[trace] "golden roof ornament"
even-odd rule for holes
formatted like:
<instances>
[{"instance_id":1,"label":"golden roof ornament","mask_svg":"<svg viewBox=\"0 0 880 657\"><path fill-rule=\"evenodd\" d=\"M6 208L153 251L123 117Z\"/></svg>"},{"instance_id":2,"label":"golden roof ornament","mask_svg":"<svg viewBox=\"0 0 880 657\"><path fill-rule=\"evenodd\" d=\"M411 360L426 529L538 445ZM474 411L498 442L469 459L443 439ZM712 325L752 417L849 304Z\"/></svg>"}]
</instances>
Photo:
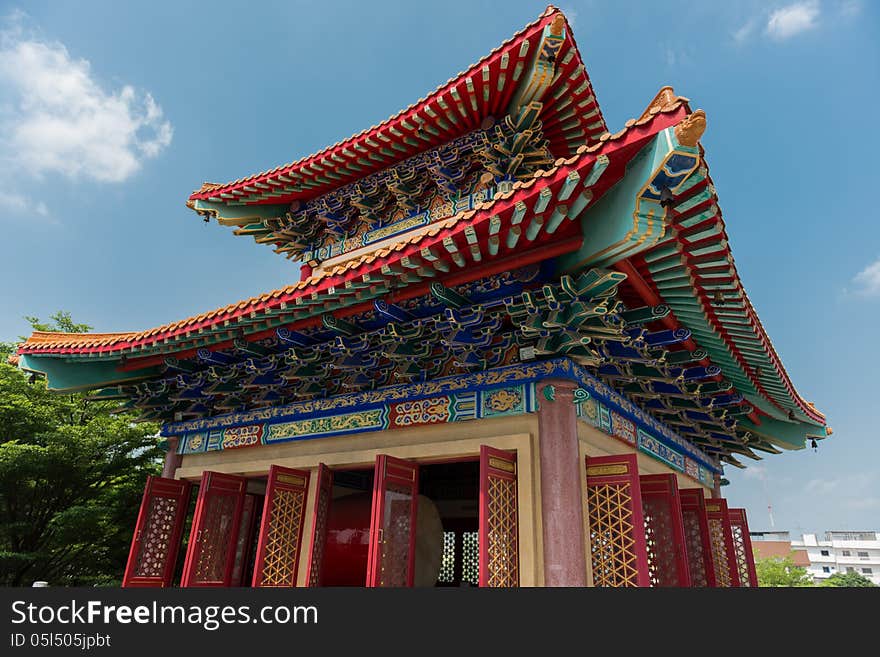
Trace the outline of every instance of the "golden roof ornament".
<instances>
[{"instance_id":1,"label":"golden roof ornament","mask_svg":"<svg viewBox=\"0 0 880 657\"><path fill-rule=\"evenodd\" d=\"M698 143L706 128L706 113L701 109L699 109L687 116L678 124L674 127L674 133L677 140L683 146L695 147Z\"/></svg>"}]
</instances>

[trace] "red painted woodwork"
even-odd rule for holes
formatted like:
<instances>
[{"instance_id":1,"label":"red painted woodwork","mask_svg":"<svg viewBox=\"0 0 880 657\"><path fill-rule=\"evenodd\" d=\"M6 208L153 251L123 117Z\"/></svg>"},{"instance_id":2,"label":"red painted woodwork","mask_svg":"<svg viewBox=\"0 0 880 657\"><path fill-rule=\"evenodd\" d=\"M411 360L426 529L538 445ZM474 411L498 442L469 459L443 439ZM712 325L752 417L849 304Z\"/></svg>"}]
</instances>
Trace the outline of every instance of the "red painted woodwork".
<instances>
[{"instance_id":1,"label":"red painted woodwork","mask_svg":"<svg viewBox=\"0 0 880 657\"><path fill-rule=\"evenodd\" d=\"M146 483L122 583L122 587L167 587L171 585L181 540L181 536L189 504L191 487L190 483L185 481L149 476Z\"/></svg>"},{"instance_id":2,"label":"red painted woodwork","mask_svg":"<svg viewBox=\"0 0 880 657\"><path fill-rule=\"evenodd\" d=\"M574 391L579 387L575 381L561 379L545 379L538 384L536 394L541 401L538 414L541 502L544 575L544 585L550 587L582 587L587 585L586 551L577 421L577 406L574 402ZM545 393L552 390L552 399L547 399ZM559 540L563 535L567 539Z\"/></svg>"},{"instance_id":3,"label":"red painted woodwork","mask_svg":"<svg viewBox=\"0 0 880 657\"><path fill-rule=\"evenodd\" d=\"M182 587L230 587L235 557L235 550L248 480L242 477L209 471L205 471L202 477L182 578Z\"/></svg>"},{"instance_id":4,"label":"red painted woodwork","mask_svg":"<svg viewBox=\"0 0 880 657\"><path fill-rule=\"evenodd\" d=\"M418 464L384 455L378 455L376 460L370 528L370 539L368 555L367 587L390 587L413 586L414 578L417 500L418 492Z\"/></svg>"},{"instance_id":5,"label":"red painted woodwork","mask_svg":"<svg viewBox=\"0 0 880 657\"><path fill-rule=\"evenodd\" d=\"M496 200L489 209L484 208L475 214L468 224L459 223L454 226L440 230L436 235L424 238L390 254L386 257L348 269L343 274L326 276L308 285L278 291L210 313L203 319L179 322L157 331L135 338L121 340L112 344L32 350L26 345L20 349L20 353L102 353L146 346L159 340L173 338L208 328L222 322L229 322L264 310L275 309L298 298L330 289L341 290L346 282L380 270L383 265L396 263L404 257L417 258L420 250L439 244L448 237L464 240L464 226L469 225L480 235L486 234L491 216L512 213L518 202L531 199L543 189L558 190L572 170L589 171L599 155L607 155L612 161L593 193L597 199L623 174L627 161L638 152L639 148L660 131L677 123L688 113L683 105L672 111L659 113L645 123L632 126L615 139L608 139L599 150L584 154L574 164L559 167L537 184L517 189L510 197ZM129 359L119 370L126 371L132 368L135 360L141 368L160 358L154 356L141 359ZM538 252L558 247L557 236L540 236L541 243ZM495 263L509 253L501 253ZM552 256L546 253L542 259ZM545 244L543 239L554 243Z\"/></svg>"},{"instance_id":6,"label":"red painted woodwork","mask_svg":"<svg viewBox=\"0 0 880 657\"><path fill-rule=\"evenodd\" d=\"M298 470L272 465L269 471L252 583L253 587L292 587L296 585L297 572L301 547L310 473L304 470Z\"/></svg>"},{"instance_id":7,"label":"red painted woodwork","mask_svg":"<svg viewBox=\"0 0 880 657\"><path fill-rule=\"evenodd\" d=\"M707 513L716 574L716 585L720 587L737 587L741 586L738 571L727 503L724 498L711 498L706 501Z\"/></svg>"},{"instance_id":8,"label":"red painted woodwork","mask_svg":"<svg viewBox=\"0 0 880 657\"><path fill-rule=\"evenodd\" d=\"M684 526L676 475L672 474L640 475L640 487L646 531L646 537L652 586L663 587L690 587L691 581L687 558Z\"/></svg>"},{"instance_id":9,"label":"red painted woodwork","mask_svg":"<svg viewBox=\"0 0 880 657\"><path fill-rule=\"evenodd\" d=\"M322 462L318 467L316 489L313 511L313 517L309 545L308 567L306 577L307 587L322 586L322 572L324 552L327 535L327 525L332 497L333 476L331 470Z\"/></svg>"},{"instance_id":10,"label":"red painted woodwork","mask_svg":"<svg viewBox=\"0 0 880 657\"><path fill-rule=\"evenodd\" d=\"M755 566L754 555L750 538L746 512L744 508L729 508L729 515L737 565L741 586L746 587L758 587L758 580Z\"/></svg>"},{"instance_id":11,"label":"red painted woodwork","mask_svg":"<svg viewBox=\"0 0 880 657\"><path fill-rule=\"evenodd\" d=\"M477 279L539 262L577 250L582 244L582 236L576 235L526 251L516 252L511 256L486 259L488 263L482 266L470 266L459 272L453 272L446 276L434 279L447 287L451 287ZM194 357L198 350L195 346L161 355L130 358L116 366L117 371L126 372L163 364L169 354L181 360ZM406 286L389 294L386 298L390 302L396 303L427 294L429 290L429 283ZM333 313L335 317L343 318L361 313L373 307L373 301L343 307ZM285 324L284 329L301 330L322 325L320 317L312 317ZM253 312L279 308L283 300L308 295L304 291L302 294L282 295L277 302L260 304ZM420 243L410 251L397 252L378 262L385 264L397 261L406 255L413 256L424 246ZM249 334L246 338L251 341L273 336L278 326ZM221 350L233 346L233 340L225 340L211 344L212 350ZM193 330L210 327L212 322L206 320L193 326ZM380 264L370 268L370 272L376 274L381 268ZM453 233L448 229L440 233L441 237ZM241 315L229 316L230 321L236 319Z\"/></svg>"},{"instance_id":12,"label":"red painted woodwork","mask_svg":"<svg viewBox=\"0 0 880 657\"><path fill-rule=\"evenodd\" d=\"M686 550L692 587L716 587L716 579L706 505L706 500L702 488L679 489L686 542Z\"/></svg>"},{"instance_id":13,"label":"red painted woodwork","mask_svg":"<svg viewBox=\"0 0 880 657\"><path fill-rule=\"evenodd\" d=\"M555 20L557 9L550 7L540 17L465 71L457 75L405 110L354 136L293 163L231 182L205 188L191 194L189 199L206 199L235 190L243 190L245 202L261 202L247 193L254 183L272 188L278 193L267 201L278 203L325 193L331 189L410 157L423 150L432 148L480 126L487 117L503 115L518 85L504 82L510 72L527 66L546 26ZM593 144L607 129L570 29L565 31L559 51L555 79L547 93L541 117L544 132L553 153L560 157L571 153L573 147L569 135L574 127L584 132L583 142ZM278 173L309 182L304 191L289 192L279 187ZM440 119L431 121L431 132L418 130L425 116ZM375 161L360 157L362 153L376 154ZM573 115L568 108L577 105L579 111ZM574 83L579 75L587 84Z\"/></svg>"},{"instance_id":14,"label":"red painted woodwork","mask_svg":"<svg viewBox=\"0 0 880 657\"><path fill-rule=\"evenodd\" d=\"M257 497L251 494L247 494L244 501L236 546L235 557L231 581L231 586L243 586L246 568L251 552L252 537L257 507Z\"/></svg>"},{"instance_id":15,"label":"red painted woodwork","mask_svg":"<svg viewBox=\"0 0 880 657\"><path fill-rule=\"evenodd\" d=\"M594 585L610 587L649 587L650 582L647 552L637 459L635 454L618 455L586 458L586 476L591 565Z\"/></svg>"},{"instance_id":16,"label":"red painted woodwork","mask_svg":"<svg viewBox=\"0 0 880 657\"><path fill-rule=\"evenodd\" d=\"M371 530L373 495L367 492L358 494L347 495L334 500L326 524L321 581L321 586L363 586L368 568Z\"/></svg>"},{"instance_id":17,"label":"red painted woodwork","mask_svg":"<svg viewBox=\"0 0 880 657\"><path fill-rule=\"evenodd\" d=\"M482 444L480 451L479 510L479 536L478 541L479 563L479 587L514 587L519 586L517 468L517 455L515 451L502 451Z\"/></svg>"}]
</instances>

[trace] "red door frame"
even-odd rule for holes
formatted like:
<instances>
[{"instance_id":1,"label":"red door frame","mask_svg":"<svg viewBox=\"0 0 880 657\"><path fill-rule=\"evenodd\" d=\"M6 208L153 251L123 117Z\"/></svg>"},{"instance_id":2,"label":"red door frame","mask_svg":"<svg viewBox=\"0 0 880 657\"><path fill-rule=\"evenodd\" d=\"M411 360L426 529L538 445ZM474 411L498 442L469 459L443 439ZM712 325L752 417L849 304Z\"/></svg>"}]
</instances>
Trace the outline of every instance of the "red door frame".
<instances>
[{"instance_id":1,"label":"red door frame","mask_svg":"<svg viewBox=\"0 0 880 657\"><path fill-rule=\"evenodd\" d=\"M305 470L296 470L272 464L270 467L261 522L252 581L252 587L291 587L296 586L299 561L299 556L302 551L302 540L307 504L310 473ZM296 535L293 563L289 572L289 579L282 583L265 584L264 569L273 512L277 502L277 493L285 491L303 496L298 524L293 530Z\"/></svg>"},{"instance_id":2,"label":"red door frame","mask_svg":"<svg viewBox=\"0 0 880 657\"><path fill-rule=\"evenodd\" d=\"M191 484L187 481L151 476L147 478L121 587L169 587L172 582L191 493ZM143 531L149 520L149 516L153 500L162 497L176 500L176 504L171 531L168 540L161 577L139 577L135 575L143 547L142 540Z\"/></svg>"},{"instance_id":3,"label":"red door frame","mask_svg":"<svg viewBox=\"0 0 880 657\"><path fill-rule=\"evenodd\" d=\"M662 506L669 512L670 530L673 542L675 572L668 576L664 573L665 586L691 587L691 580L687 558L684 527L680 497L678 490L676 474L641 475L639 478L644 512L645 502L649 500Z\"/></svg>"},{"instance_id":4,"label":"red door frame","mask_svg":"<svg viewBox=\"0 0 880 657\"><path fill-rule=\"evenodd\" d=\"M182 578L181 585L185 587L229 587L235 558L235 550L247 486L247 479L239 476L205 470L202 476ZM226 538L226 562L222 581L200 582L196 580L196 568L202 552L201 538L207 522L206 514L211 498L220 495L233 495L237 497L232 524Z\"/></svg>"},{"instance_id":5,"label":"red door frame","mask_svg":"<svg viewBox=\"0 0 880 657\"><path fill-rule=\"evenodd\" d=\"M317 470L317 478L312 518L311 536L308 559L308 566L306 576L306 586L313 587L319 587L322 583L323 555L327 532L327 520L332 502L333 472L326 464L320 463Z\"/></svg>"},{"instance_id":6,"label":"red door frame","mask_svg":"<svg viewBox=\"0 0 880 657\"><path fill-rule=\"evenodd\" d=\"M382 587L382 546L384 542L384 525L387 485L390 483L408 487L411 494L410 507L410 529L406 585L411 588L414 584L415 546L418 497L419 466L416 462L394 458L380 453L376 459L371 517L370 538L366 586L371 587Z\"/></svg>"},{"instance_id":7,"label":"red door frame","mask_svg":"<svg viewBox=\"0 0 880 657\"><path fill-rule=\"evenodd\" d=\"M710 522L714 520L721 522L725 547L727 564L730 583L731 587L741 587L732 535L729 512L726 499L722 498L709 498L706 504L708 518ZM721 579L716 577L717 582Z\"/></svg>"},{"instance_id":8,"label":"red door frame","mask_svg":"<svg viewBox=\"0 0 880 657\"><path fill-rule=\"evenodd\" d=\"M480 448L478 558L479 568L479 587L493 586L489 571L490 499L489 492L490 480L495 479L512 482L514 491L513 502L516 521L512 538L514 553L513 573L508 584L493 584L497 586L519 586L519 543L517 471L517 452L500 450L481 444Z\"/></svg>"},{"instance_id":9,"label":"red door frame","mask_svg":"<svg viewBox=\"0 0 880 657\"><path fill-rule=\"evenodd\" d=\"M628 486L630 499L629 510L631 518L633 547L636 571L636 587L650 587L650 582L644 524L637 459L636 454L622 454L618 455L595 457L586 456L586 484L588 489L595 486L624 484ZM587 531L592 531L588 526Z\"/></svg>"},{"instance_id":10,"label":"red door frame","mask_svg":"<svg viewBox=\"0 0 880 657\"><path fill-rule=\"evenodd\" d=\"M692 514L698 520L701 543L701 550L699 554L695 555L688 553L689 560L701 559L707 587L716 587L717 583L713 558L706 506L706 500L703 490L698 488L679 489L683 517ZM692 572L692 586L698 585L693 580L694 578Z\"/></svg>"},{"instance_id":11,"label":"red door frame","mask_svg":"<svg viewBox=\"0 0 880 657\"><path fill-rule=\"evenodd\" d=\"M754 558L754 554L750 538L746 512L745 508L728 508L731 527L739 527L743 542L743 550L746 563L746 569L748 576L748 583L744 586L753 587L758 587L758 582Z\"/></svg>"}]
</instances>

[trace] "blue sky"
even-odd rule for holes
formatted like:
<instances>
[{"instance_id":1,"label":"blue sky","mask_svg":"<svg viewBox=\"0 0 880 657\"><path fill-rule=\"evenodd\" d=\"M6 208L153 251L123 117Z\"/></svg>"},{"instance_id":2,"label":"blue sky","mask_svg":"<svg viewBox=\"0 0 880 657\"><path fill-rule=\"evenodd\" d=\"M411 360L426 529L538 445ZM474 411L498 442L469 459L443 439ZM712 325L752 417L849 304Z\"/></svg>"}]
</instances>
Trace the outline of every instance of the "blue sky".
<instances>
[{"instance_id":1,"label":"blue sky","mask_svg":"<svg viewBox=\"0 0 880 657\"><path fill-rule=\"evenodd\" d=\"M243 9L241 3L155 2L138 6L115 2L5 2L0 2L0 276L0 340L28 332L23 315L47 316L60 308L101 331L149 328L297 281L297 265L186 210L184 201L204 181L226 181L299 158L384 119L480 58L544 11L539 2L260 2ZM753 529L769 529L767 503L772 503L776 528L795 532L831 529L880 529L880 431L877 427L880 305L880 241L867 191L876 188L878 137L872 121L880 102L880 12L875 2L847 0L640 3L619 1L563 2L611 131L641 112L662 84L669 84L709 114L704 141L740 275L798 390L827 414L835 434L817 449L772 456L742 472L729 467L726 494L734 505L747 507Z\"/></svg>"}]
</instances>

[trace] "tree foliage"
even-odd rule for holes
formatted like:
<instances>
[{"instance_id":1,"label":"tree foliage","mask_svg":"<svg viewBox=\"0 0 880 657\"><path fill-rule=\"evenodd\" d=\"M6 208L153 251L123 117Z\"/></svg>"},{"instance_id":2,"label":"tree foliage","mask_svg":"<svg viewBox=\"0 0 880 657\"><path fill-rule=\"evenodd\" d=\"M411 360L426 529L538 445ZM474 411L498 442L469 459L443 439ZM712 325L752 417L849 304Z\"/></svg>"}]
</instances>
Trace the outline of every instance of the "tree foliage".
<instances>
[{"instance_id":1,"label":"tree foliage","mask_svg":"<svg viewBox=\"0 0 880 657\"><path fill-rule=\"evenodd\" d=\"M808 587L814 585L812 577L805 568L795 565L791 556L784 557L770 557L756 559L755 563L759 586L764 587Z\"/></svg>"},{"instance_id":2,"label":"tree foliage","mask_svg":"<svg viewBox=\"0 0 880 657\"><path fill-rule=\"evenodd\" d=\"M848 572L842 573L838 572L828 578L822 582L822 586L833 587L874 587L878 586L868 578L859 573L853 572Z\"/></svg>"},{"instance_id":3,"label":"tree foliage","mask_svg":"<svg viewBox=\"0 0 880 657\"><path fill-rule=\"evenodd\" d=\"M10 586L30 585L34 580L45 580L55 585L111 584L119 581L125 564L133 526L147 474L158 473L161 455L155 424L135 424L133 415L112 415L118 402L93 400L85 394L59 394L48 391L43 379L34 379L7 363L5 356L0 359L0 584ZM53 314L51 323L42 323L36 318L28 318L36 330L85 331L90 327L74 323L67 312ZM13 351L14 344L0 345L0 354Z\"/></svg>"}]
</instances>

